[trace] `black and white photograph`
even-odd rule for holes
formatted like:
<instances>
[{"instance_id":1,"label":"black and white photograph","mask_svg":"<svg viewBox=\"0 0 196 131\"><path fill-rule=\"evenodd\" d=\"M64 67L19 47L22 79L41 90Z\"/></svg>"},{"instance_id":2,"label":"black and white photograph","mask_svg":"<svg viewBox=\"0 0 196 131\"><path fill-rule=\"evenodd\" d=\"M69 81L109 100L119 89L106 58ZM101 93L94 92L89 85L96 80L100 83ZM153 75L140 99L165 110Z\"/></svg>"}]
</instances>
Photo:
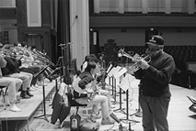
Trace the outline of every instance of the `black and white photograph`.
<instances>
[{"instance_id":1,"label":"black and white photograph","mask_svg":"<svg viewBox=\"0 0 196 131\"><path fill-rule=\"evenodd\" d=\"M196 0L0 0L0 131L196 131Z\"/></svg>"}]
</instances>

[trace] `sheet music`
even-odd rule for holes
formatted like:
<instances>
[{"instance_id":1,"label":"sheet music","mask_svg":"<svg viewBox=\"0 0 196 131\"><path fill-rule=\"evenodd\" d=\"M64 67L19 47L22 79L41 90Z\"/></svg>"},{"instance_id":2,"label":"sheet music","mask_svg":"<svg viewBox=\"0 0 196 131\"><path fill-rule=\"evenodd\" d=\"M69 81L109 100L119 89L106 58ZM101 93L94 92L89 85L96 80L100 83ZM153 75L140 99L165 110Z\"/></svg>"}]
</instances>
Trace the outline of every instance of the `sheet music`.
<instances>
[{"instance_id":1,"label":"sheet music","mask_svg":"<svg viewBox=\"0 0 196 131\"><path fill-rule=\"evenodd\" d=\"M115 68L114 66L108 74L109 77L112 77L116 70L116 66Z\"/></svg>"},{"instance_id":2,"label":"sheet music","mask_svg":"<svg viewBox=\"0 0 196 131\"><path fill-rule=\"evenodd\" d=\"M130 75L131 74L126 74L126 76L122 78L122 82L121 80L120 85L119 87L125 91L126 91L130 88L133 88L132 83L135 79L134 76Z\"/></svg>"},{"instance_id":3,"label":"sheet music","mask_svg":"<svg viewBox=\"0 0 196 131\"><path fill-rule=\"evenodd\" d=\"M121 67L116 74L116 77L114 78L117 78L121 76L127 72L127 68L123 67Z\"/></svg>"},{"instance_id":4,"label":"sheet music","mask_svg":"<svg viewBox=\"0 0 196 131\"><path fill-rule=\"evenodd\" d=\"M120 66L117 66L114 71L113 74L113 75L116 79L118 77L118 73L121 68Z\"/></svg>"}]
</instances>

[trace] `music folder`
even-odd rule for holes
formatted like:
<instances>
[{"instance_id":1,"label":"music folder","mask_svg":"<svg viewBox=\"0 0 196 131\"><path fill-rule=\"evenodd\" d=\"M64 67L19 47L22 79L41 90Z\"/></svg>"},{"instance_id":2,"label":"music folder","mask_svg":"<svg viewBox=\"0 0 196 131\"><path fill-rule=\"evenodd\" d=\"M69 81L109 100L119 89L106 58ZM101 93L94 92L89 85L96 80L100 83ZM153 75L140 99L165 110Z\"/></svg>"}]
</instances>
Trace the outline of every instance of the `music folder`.
<instances>
[{"instance_id":1,"label":"music folder","mask_svg":"<svg viewBox=\"0 0 196 131\"><path fill-rule=\"evenodd\" d=\"M40 72L39 72L33 76L36 77L37 77L43 73L49 66L49 65L40 70Z\"/></svg>"}]
</instances>

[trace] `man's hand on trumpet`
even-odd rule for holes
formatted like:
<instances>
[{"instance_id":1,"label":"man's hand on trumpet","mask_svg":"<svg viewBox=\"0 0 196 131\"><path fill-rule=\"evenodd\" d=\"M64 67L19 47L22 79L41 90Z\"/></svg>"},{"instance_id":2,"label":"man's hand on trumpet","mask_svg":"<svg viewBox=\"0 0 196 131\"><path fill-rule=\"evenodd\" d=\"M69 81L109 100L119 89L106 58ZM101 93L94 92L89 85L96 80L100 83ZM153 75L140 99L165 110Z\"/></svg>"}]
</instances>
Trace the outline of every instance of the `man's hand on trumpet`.
<instances>
[{"instance_id":1,"label":"man's hand on trumpet","mask_svg":"<svg viewBox=\"0 0 196 131\"><path fill-rule=\"evenodd\" d=\"M145 59L139 59L141 60L137 60L137 66L144 70L148 69L150 66L147 61L143 60Z\"/></svg>"}]
</instances>

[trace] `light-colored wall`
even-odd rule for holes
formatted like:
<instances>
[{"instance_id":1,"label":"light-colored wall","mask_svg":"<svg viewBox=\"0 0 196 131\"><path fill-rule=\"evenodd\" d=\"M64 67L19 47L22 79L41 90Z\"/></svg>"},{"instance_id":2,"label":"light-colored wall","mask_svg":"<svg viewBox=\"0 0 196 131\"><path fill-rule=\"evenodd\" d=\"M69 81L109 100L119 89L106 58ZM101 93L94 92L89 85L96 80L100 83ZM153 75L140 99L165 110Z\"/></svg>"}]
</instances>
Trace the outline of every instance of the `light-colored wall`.
<instances>
[{"instance_id":1,"label":"light-colored wall","mask_svg":"<svg viewBox=\"0 0 196 131\"><path fill-rule=\"evenodd\" d=\"M113 39L116 41L117 45L128 46L140 46L144 45L145 41L145 29L143 28L136 28L130 29L130 28L125 31L127 32L122 32L121 29L99 29L99 41L100 46L103 46L105 42L106 43L108 39ZM177 45L181 46L184 45L192 45L196 46L196 29L180 29L176 28L170 29L171 28L166 28L164 29L160 29L161 33L162 32L166 42L166 45L170 46Z\"/></svg>"}]
</instances>

